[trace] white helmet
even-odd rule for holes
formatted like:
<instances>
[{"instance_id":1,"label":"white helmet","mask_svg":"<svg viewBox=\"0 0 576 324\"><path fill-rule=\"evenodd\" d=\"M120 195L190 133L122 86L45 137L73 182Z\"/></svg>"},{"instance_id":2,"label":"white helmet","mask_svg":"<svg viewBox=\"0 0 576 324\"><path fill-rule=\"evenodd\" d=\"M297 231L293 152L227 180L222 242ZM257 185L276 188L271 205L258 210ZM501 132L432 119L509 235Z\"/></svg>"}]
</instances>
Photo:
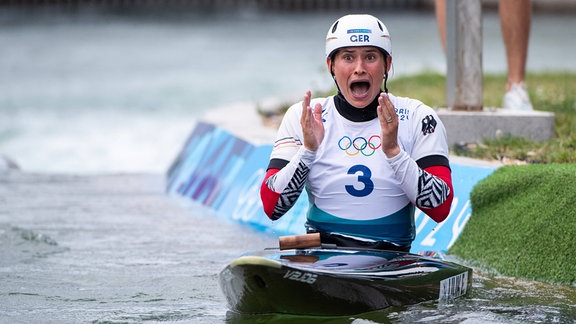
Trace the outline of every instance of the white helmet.
<instances>
[{"instance_id":1,"label":"white helmet","mask_svg":"<svg viewBox=\"0 0 576 324\"><path fill-rule=\"evenodd\" d=\"M326 56L330 57L333 52L339 48L355 46L376 46L390 55L392 55L390 35L386 27L380 20L373 16L365 14L356 14L354 15L346 15L337 20L330 28L326 37Z\"/></svg>"}]
</instances>

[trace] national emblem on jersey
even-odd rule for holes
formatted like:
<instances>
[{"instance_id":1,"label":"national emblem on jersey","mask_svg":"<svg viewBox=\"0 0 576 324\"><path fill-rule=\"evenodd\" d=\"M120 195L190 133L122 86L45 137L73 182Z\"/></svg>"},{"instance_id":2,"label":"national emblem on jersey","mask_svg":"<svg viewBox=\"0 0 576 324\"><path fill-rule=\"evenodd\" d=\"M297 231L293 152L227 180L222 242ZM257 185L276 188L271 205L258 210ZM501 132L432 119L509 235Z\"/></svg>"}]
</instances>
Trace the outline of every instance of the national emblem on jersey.
<instances>
[{"instance_id":1,"label":"national emblem on jersey","mask_svg":"<svg viewBox=\"0 0 576 324\"><path fill-rule=\"evenodd\" d=\"M433 134L437 125L437 121L435 119L432 115L429 115L422 119L422 127L421 129L424 136L428 134Z\"/></svg>"}]
</instances>

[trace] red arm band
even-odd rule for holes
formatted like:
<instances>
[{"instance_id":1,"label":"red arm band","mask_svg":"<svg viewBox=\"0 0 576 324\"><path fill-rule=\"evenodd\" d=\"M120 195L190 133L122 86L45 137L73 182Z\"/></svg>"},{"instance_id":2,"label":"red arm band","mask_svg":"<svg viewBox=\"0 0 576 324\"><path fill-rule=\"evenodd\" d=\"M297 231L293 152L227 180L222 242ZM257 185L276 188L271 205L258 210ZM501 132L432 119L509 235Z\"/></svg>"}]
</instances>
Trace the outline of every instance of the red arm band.
<instances>
[{"instance_id":1,"label":"red arm band","mask_svg":"<svg viewBox=\"0 0 576 324\"><path fill-rule=\"evenodd\" d=\"M279 171L281 169L268 169L261 185L260 193L260 197L262 202L264 211L270 219L281 193L277 193L268 188L266 184L267 179Z\"/></svg>"}]
</instances>

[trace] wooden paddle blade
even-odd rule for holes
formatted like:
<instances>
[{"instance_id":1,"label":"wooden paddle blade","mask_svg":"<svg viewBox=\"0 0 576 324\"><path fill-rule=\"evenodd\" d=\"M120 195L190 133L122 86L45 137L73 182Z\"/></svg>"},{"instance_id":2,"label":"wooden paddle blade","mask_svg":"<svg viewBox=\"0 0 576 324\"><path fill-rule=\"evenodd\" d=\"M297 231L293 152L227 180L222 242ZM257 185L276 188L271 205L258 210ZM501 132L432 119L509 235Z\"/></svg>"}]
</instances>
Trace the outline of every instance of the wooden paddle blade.
<instances>
[{"instance_id":1,"label":"wooden paddle blade","mask_svg":"<svg viewBox=\"0 0 576 324\"><path fill-rule=\"evenodd\" d=\"M283 236L279 237L279 246L280 250L293 249L299 249L317 247L321 247L320 233L314 233L310 234L289 236Z\"/></svg>"}]
</instances>

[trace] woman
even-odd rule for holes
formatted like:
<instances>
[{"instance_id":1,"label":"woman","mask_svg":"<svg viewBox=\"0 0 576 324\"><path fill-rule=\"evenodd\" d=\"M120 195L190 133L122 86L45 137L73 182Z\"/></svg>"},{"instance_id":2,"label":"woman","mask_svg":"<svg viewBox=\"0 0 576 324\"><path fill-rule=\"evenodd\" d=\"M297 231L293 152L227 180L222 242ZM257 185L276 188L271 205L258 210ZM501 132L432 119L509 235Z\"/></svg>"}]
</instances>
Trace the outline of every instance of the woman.
<instances>
[{"instance_id":1,"label":"woman","mask_svg":"<svg viewBox=\"0 0 576 324\"><path fill-rule=\"evenodd\" d=\"M408 251L415 236L414 211L416 206L437 222L443 221L449 214L453 193L445 129L434 110L414 99L397 97L388 93L386 82L392 61L390 36L386 27L381 21L371 15L347 15L336 21L329 29L326 39L326 63L338 89L338 94L332 97L312 99L310 91L306 92L303 101L289 108L280 126L261 191L261 197L266 214L273 220L278 219L290 209L305 187L310 201L306 227L307 233L320 232L322 242L343 246Z\"/></svg>"}]
</instances>

